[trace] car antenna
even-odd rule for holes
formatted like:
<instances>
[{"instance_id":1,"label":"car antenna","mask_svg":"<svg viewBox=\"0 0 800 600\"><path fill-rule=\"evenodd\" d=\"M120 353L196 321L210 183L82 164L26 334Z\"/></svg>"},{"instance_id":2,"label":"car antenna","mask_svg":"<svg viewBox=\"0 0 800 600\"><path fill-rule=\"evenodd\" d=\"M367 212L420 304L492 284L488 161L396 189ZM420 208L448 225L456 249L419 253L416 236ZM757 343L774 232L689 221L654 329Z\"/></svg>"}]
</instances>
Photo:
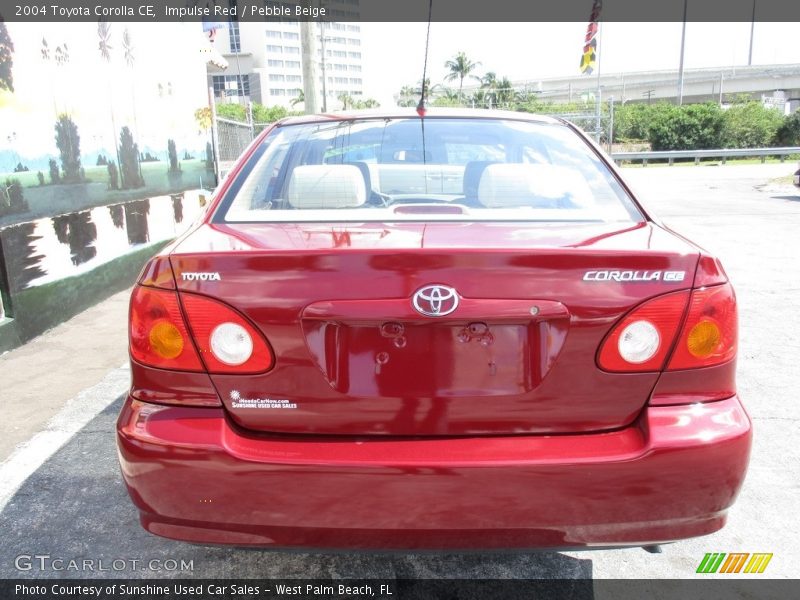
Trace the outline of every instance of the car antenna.
<instances>
[{"instance_id":1,"label":"car antenna","mask_svg":"<svg viewBox=\"0 0 800 600\"><path fill-rule=\"evenodd\" d=\"M429 0L429 10L427 28L426 41L421 88L421 95L416 110L420 117L424 117L426 112L425 103L427 88L427 84L426 80L428 56L432 10L432 6L433 0Z\"/></svg>"}]
</instances>

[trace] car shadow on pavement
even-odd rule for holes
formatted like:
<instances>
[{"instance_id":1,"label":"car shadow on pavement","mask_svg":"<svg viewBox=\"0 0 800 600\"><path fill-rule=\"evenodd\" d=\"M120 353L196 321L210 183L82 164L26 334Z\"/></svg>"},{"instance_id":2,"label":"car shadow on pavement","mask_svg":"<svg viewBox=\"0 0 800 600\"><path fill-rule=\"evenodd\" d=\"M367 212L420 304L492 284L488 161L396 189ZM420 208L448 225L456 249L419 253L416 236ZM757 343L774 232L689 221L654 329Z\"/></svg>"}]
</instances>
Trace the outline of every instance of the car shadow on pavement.
<instances>
[{"instance_id":1,"label":"car shadow on pavement","mask_svg":"<svg viewBox=\"0 0 800 600\"><path fill-rule=\"evenodd\" d=\"M797 202L800 202L800 194L796 194L798 195L788 196L783 195L779 196L771 196L772 199L781 200L785 200Z\"/></svg>"},{"instance_id":2,"label":"car shadow on pavement","mask_svg":"<svg viewBox=\"0 0 800 600\"><path fill-rule=\"evenodd\" d=\"M160 578L191 577L211 579L232 578L375 578L588 579L592 577L592 561L554 552L502 553L349 553L291 552L191 545L164 539L147 533L139 525L137 512L130 501L121 478L116 453L114 424L122 403L120 397L89 423L27 479L0 515L0 578L106 578ZM50 564L60 558L64 563ZM77 569L68 563L74 559Z\"/></svg>"}]
</instances>

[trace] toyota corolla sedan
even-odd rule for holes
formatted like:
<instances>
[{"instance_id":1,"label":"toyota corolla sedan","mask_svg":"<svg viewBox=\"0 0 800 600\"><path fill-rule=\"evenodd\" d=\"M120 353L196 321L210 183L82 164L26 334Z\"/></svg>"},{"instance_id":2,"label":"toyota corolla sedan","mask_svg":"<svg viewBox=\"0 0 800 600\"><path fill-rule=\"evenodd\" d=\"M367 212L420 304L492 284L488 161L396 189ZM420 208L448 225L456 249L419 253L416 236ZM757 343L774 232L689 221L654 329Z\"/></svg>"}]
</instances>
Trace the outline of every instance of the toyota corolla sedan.
<instances>
[{"instance_id":1,"label":"toyota corolla sedan","mask_svg":"<svg viewBox=\"0 0 800 600\"><path fill-rule=\"evenodd\" d=\"M254 142L218 189L203 220L148 263L132 293L129 324L132 385L117 424L121 472L146 531L195 543L346 549L502 549L649 546L719 531L744 479L751 445L751 422L736 393L737 311L734 291L719 261L648 214L605 154L577 128L557 119L499 111L399 111L296 117L278 122Z\"/></svg>"}]
</instances>

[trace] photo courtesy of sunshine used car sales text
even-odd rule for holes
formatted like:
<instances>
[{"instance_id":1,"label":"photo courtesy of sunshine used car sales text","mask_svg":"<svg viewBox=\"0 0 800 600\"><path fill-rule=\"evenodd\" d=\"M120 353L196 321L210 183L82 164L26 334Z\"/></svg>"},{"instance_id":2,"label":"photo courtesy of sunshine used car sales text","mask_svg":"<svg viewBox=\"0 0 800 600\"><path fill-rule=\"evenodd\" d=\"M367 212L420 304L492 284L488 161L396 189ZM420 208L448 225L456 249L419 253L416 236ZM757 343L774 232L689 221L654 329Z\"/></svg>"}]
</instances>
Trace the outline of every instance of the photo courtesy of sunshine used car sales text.
<instances>
[{"instance_id":1,"label":"photo courtesy of sunshine used car sales text","mask_svg":"<svg viewBox=\"0 0 800 600\"><path fill-rule=\"evenodd\" d=\"M145 584L111 583L100 585L84 585L76 583L72 584L62 582L53 584L15 584L14 593L19 597L45 596L49 594L54 597L118 598L147 597L181 598L202 597L217 597L221 598L252 597L268 595L272 597L331 597L335 596L352 598L363 597L392 598L394 586L388 583L374 584L295 584L277 583L270 587L262 585L221 583L195 584L180 583L168 584Z\"/></svg>"}]
</instances>

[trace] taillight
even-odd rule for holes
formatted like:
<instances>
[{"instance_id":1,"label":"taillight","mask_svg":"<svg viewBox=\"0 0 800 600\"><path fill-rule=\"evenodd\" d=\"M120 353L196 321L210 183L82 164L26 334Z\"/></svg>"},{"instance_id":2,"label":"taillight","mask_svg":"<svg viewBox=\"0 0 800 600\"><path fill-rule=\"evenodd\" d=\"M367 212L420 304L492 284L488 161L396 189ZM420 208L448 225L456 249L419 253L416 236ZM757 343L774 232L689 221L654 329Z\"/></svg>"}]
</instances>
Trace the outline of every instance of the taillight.
<instances>
[{"instance_id":1,"label":"taillight","mask_svg":"<svg viewBox=\"0 0 800 600\"><path fill-rule=\"evenodd\" d=\"M688 314L667 369L676 370L712 366L727 362L735 357L737 346L737 313L735 296L732 286L728 283L720 285L693 290Z\"/></svg>"},{"instance_id":2,"label":"taillight","mask_svg":"<svg viewBox=\"0 0 800 600\"><path fill-rule=\"evenodd\" d=\"M156 256L146 263L140 275L138 282L140 285L164 289L176 289L174 278L169 258L165 256Z\"/></svg>"},{"instance_id":3,"label":"taillight","mask_svg":"<svg viewBox=\"0 0 800 600\"><path fill-rule=\"evenodd\" d=\"M221 302L200 295L182 293L181 298L191 331L203 362L210 373L259 373L270 369L274 362L273 354L262 334L241 315L232 308Z\"/></svg>"},{"instance_id":4,"label":"taillight","mask_svg":"<svg viewBox=\"0 0 800 600\"><path fill-rule=\"evenodd\" d=\"M598 356L599 366L606 371L619 372L641 372L661 370L670 351L685 311L689 295L689 291L680 291L655 298L644 303L625 316L611 331L601 346Z\"/></svg>"},{"instance_id":5,"label":"taillight","mask_svg":"<svg viewBox=\"0 0 800 600\"><path fill-rule=\"evenodd\" d=\"M159 368L189 371L204 371L184 322L179 305L176 292L137 285L133 292L130 305L129 332L130 351L133 359L142 364Z\"/></svg>"}]
</instances>

